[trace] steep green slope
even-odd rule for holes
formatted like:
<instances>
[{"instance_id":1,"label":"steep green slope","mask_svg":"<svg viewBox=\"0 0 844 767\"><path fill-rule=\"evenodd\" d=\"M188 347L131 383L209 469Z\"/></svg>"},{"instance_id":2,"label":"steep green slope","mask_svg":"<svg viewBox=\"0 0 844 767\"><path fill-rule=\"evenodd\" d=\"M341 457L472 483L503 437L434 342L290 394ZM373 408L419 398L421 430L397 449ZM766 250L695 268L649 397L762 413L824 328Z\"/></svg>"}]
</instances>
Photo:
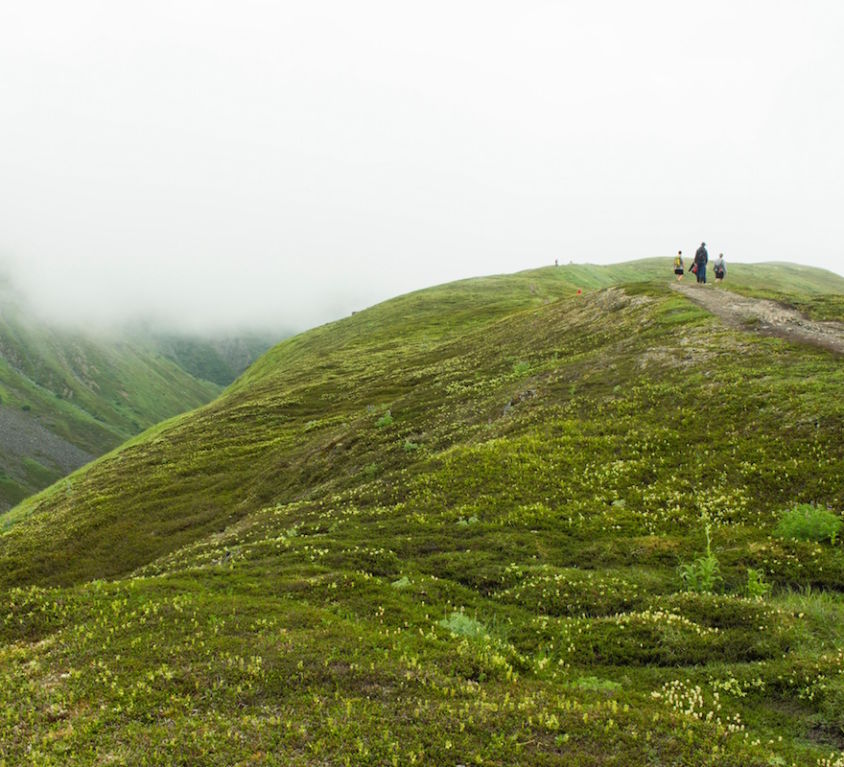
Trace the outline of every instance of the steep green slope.
<instances>
[{"instance_id":1,"label":"steep green slope","mask_svg":"<svg viewBox=\"0 0 844 767\"><path fill-rule=\"evenodd\" d=\"M0 512L153 424L210 401L220 390L219 384L210 382L212 377L228 384L257 355L260 339L254 339L238 348L237 338L226 345L192 338L106 335L67 331L40 322L17 301L8 287L0 286ZM205 381L195 374L204 372L203 363L211 375ZM245 365L234 370L245 355Z\"/></svg>"},{"instance_id":2,"label":"steep green slope","mask_svg":"<svg viewBox=\"0 0 844 767\"><path fill-rule=\"evenodd\" d=\"M839 538L803 541L777 528L781 512L799 501L844 510L844 370L834 354L728 328L660 282L606 286L662 272L662 261L614 268L566 267L448 285L400 298L284 342L260 360L214 403L153 429L6 515L0 554L0 757L16 764L80 763L171 764L790 764L833 765L844 742L844 549ZM763 290L773 271L748 270L749 288Z\"/></svg>"}]
</instances>

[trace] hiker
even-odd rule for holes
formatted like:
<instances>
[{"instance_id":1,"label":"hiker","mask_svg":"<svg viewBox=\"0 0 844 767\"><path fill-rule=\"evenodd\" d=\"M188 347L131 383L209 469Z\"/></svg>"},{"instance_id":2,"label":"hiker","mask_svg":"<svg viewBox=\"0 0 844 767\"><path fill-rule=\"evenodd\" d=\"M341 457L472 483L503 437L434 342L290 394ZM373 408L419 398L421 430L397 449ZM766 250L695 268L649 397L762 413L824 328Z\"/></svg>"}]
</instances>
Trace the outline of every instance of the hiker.
<instances>
[{"instance_id":1,"label":"hiker","mask_svg":"<svg viewBox=\"0 0 844 767\"><path fill-rule=\"evenodd\" d=\"M682 251L678 251L677 255L674 259L674 273L677 277L678 282L682 280L684 273L684 263L682 255Z\"/></svg>"},{"instance_id":2,"label":"hiker","mask_svg":"<svg viewBox=\"0 0 844 767\"><path fill-rule=\"evenodd\" d=\"M705 246L705 242L702 242L700 247L697 249L694 260L694 269L697 279L697 283L702 284L706 284L706 268L708 261L708 253Z\"/></svg>"},{"instance_id":3,"label":"hiker","mask_svg":"<svg viewBox=\"0 0 844 767\"><path fill-rule=\"evenodd\" d=\"M718 257L714 263L714 271L716 282L721 282L726 274L726 267L723 253L720 253Z\"/></svg>"}]
</instances>

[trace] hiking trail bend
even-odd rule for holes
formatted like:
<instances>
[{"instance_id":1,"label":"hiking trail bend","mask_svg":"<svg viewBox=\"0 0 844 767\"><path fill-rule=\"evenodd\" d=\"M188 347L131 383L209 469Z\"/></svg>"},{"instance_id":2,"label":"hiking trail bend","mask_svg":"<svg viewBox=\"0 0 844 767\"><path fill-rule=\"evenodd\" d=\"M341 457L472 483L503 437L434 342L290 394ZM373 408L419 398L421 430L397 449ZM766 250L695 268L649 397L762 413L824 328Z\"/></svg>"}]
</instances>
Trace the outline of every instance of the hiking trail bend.
<instances>
[{"instance_id":1,"label":"hiking trail bend","mask_svg":"<svg viewBox=\"0 0 844 767\"><path fill-rule=\"evenodd\" d=\"M752 298L740 295L715 285L706 285L673 283L672 288L686 296L689 300L711 312L731 326L742 330L780 337L790 341L812 344L844 355L844 322L821 322L810 320L796 311L770 300Z\"/></svg>"}]
</instances>

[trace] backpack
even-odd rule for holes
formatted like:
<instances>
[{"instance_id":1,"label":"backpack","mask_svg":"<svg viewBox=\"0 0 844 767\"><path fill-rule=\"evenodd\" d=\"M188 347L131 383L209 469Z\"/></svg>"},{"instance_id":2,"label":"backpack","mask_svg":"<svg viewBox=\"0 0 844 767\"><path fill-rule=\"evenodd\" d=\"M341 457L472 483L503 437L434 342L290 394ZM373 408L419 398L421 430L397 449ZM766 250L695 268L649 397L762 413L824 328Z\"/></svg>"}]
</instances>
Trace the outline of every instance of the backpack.
<instances>
[{"instance_id":1,"label":"backpack","mask_svg":"<svg viewBox=\"0 0 844 767\"><path fill-rule=\"evenodd\" d=\"M707 251L702 247L697 250L695 256L695 260L694 258L696 264L700 265L705 263L707 258Z\"/></svg>"}]
</instances>

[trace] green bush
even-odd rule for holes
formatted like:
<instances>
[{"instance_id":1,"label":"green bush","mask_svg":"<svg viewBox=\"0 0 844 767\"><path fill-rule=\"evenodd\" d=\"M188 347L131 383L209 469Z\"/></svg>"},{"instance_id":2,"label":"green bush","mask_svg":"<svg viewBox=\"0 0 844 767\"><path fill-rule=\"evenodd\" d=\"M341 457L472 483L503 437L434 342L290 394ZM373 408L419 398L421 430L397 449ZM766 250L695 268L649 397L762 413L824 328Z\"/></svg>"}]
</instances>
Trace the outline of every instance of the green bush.
<instances>
[{"instance_id":1,"label":"green bush","mask_svg":"<svg viewBox=\"0 0 844 767\"><path fill-rule=\"evenodd\" d=\"M723 631L738 629L759 630L759 626L776 627L778 631L785 631L791 624L791 619L773 605L735 595L701 594L687 592L655 597L648 606L650 610L667 612L679 615L702 626L713 628Z\"/></svg>"},{"instance_id":2,"label":"green bush","mask_svg":"<svg viewBox=\"0 0 844 767\"><path fill-rule=\"evenodd\" d=\"M835 544L842 526L842 521L839 516L828 510L809 504L800 504L782 513L775 533L781 537L798 540L822 542L827 540Z\"/></svg>"},{"instance_id":3,"label":"green bush","mask_svg":"<svg viewBox=\"0 0 844 767\"><path fill-rule=\"evenodd\" d=\"M453 634L473 638L487 636L487 630L483 624L461 612L455 611L448 616L440 621L439 625L447 629Z\"/></svg>"},{"instance_id":4,"label":"green bush","mask_svg":"<svg viewBox=\"0 0 844 767\"><path fill-rule=\"evenodd\" d=\"M469 526L479 523L479 518L475 515L473 515L468 518L461 517L457 522L457 526Z\"/></svg>"},{"instance_id":5,"label":"green bush","mask_svg":"<svg viewBox=\"0 0 844 767\"><path fill-rule=\"evenodd\" d=\"M376 425L377 427L382 428L390 425L395 421L389 409L377 420Z\"/></svg>"},{"instance_id":6,"label":"green bush","mask_svg":"<svg viewBox=\"0 0 844 767\"><path fill-rule=\"evenodd\" d=\"M622 688L621 684L614 681L593 676L582 676L574 682L574 686L580 689L597 692L610 693L614 693Z\"/></svg>"}]
</instances>

